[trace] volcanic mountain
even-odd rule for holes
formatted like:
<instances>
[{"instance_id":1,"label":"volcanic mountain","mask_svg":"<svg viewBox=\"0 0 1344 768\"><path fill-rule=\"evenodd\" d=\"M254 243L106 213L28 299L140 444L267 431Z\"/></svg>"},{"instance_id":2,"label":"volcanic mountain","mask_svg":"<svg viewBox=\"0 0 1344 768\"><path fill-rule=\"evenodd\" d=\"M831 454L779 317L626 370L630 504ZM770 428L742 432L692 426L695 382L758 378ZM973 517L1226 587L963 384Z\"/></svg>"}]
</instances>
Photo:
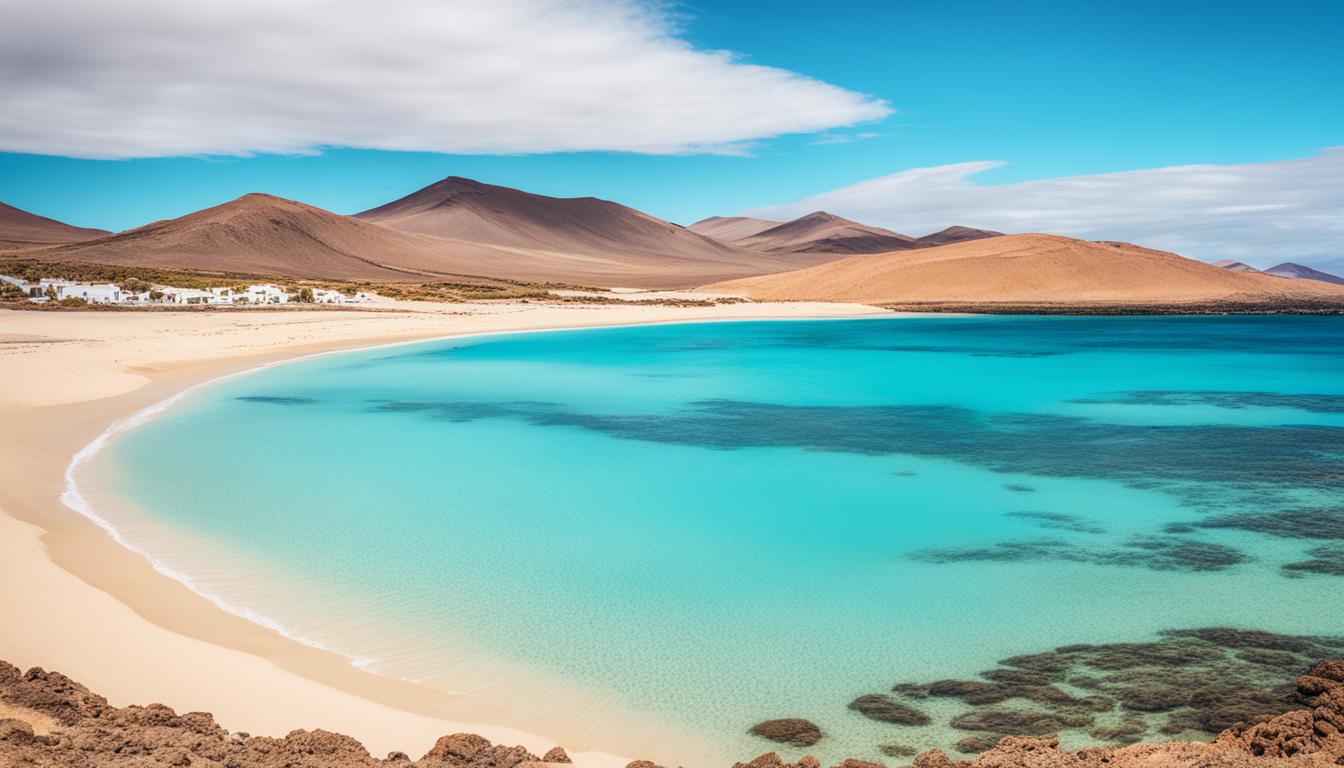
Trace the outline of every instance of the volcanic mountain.
<instances>
[{"instance_id":1,"label":"volcanic mountain","mask_svg":"<svg viewBox=\"0 0 1344 768\"><path fill-rule=\"evenodd\" d=\"M399 232L286 199L254 193L214 207L85 242L24 252L24 257L213 272L236 272L307 278L393 280L421 279L432 274L478 273L488 252L448 254L452 250L436 239Z\"/></svg>"},{"instance_id":2,"label":"volcanic mountain","mask_svg":"<svg viewBox=\"0 0 1344 768\"><path fill-rule=\"evenodd\" d=\"M1246 272L1257 273L1261 271L1240 261L1229 259L1224 259L1213 262L1213 266L1236 272Z\"/></svg>"},{"instance_id":3,"label":"volcanic mountain","mask_svg":"<svg viewBox=\"0 0 1344 768\"><path fill-rule=\"evenodd\" d=\"M993 237L1004 236L1002 232L955 225L942 230L916 239L916 244L920 247L932 247Z\"/></svg>"},{"instance_id":4,"label":"volcanic mountain","mask_svg":"<svg viewBox=\"0 0 1344 768\"><path fill-rule=\"evenodd\" d=\"M707 291L733 293L764 300L830 300L892 305L955 307L1029 306L1048 307L1172 307L1242 306L1281 309L1300 305L1344 307L1344 288L1314 281L1288 279L1261 274L1234 272L1172 254L1124 243L1092 242L1044 234L1023 234L989 238L937 247L850 258L791 272L730 281L704 287Z\"/></svg>"},{"instance_id":5,"label":"volcanic mountain","mask_svg":"<svg viewBox=\"0 0 1344 768\"><path fill-rule=\"evenodd\" d=\"M822 211L818 211L784 223L749 217L711 217L690 225L692 230L709 237L750 249L772 253L852 254L888 252L898 250L932 247L956 242L1000 236L1000 232L956 226L919 238L914 238L892 231L856 222Z\"/></svg>"},{"instance_id":6,"label":"volcanic mountain","mask_svg":"<svg viewBox=\"0 0 1344 768\"><path fill-rule=\"evenodd\" d=\"M316 279L415 281L471 276L603 286L688 287L712 281L785 270L818 261L758 253L723 244L617 204L590 199L560 200L451 178L404 199L354 218L257 192L195 213L83 242L24 251L25 258L158 267L211 272L236 272Z\"/></svg>"},{"instance_id":7,"label":"volcanic mountain","mask_svg":"<svg viewBox=\"0 0 1344 768\"><path fill-rule=\"evenodd\" d=\"M817 211L738 240L734 244L757 251L772 253L828 253L851 254L885 252L916 247L914 239L902 234L852 221L823 211Z\"/></svg>"},{"instance_id":8,"label":"volcanic mountain","mask_svg":"<svg viewBox=\"0 0 1344 768\"><path fill-rule=\"evenodd\" d=\"M89 240L110 234L104 230L75 227L56 220L44 217L4 204L0 202L0 250L39 247L49 245Z\"/></svg>"},{"instance_id":9,"label":"volcanic mountain","mask_svg":"<svg viewBox=\"0 0 1344 768\"><path fill-rule=\"evenodd\" d=\"M1283 277L1313 280L1339 285L1344 285L1344 278L1309 267L1291 262L1286 262L1263 271L1266 273Z\"/></svg>"},{"instance_id":10,"label":"volcanic mountain","mask_svg":"<svg viewBox=\"0 0 1344 768\"><path fill-rule=\"evenodd\" d=\"M785 223L779 221L742 216L728 217L713 216L690 225L689 229L697 233L724 242L733 243Z\"/></svg>"},{"instance_id":11,"label":"volcanic mountain","mask_svg":"<svg viewBox=\"0 0 1344 768\"><path fill-rule=\"evenodd\" d=\"M487 269L481 267L474 271L495 276L514 276L610 286L685 287L703 283L706 276L741 276L779 271L820 262L821 258L801 258L761 253L727 244L619 204L595 198L555 198L451 176L400 199L356 215L355 219L406 232L496 249L502 255Z\"/></svg>"}]
</instances>

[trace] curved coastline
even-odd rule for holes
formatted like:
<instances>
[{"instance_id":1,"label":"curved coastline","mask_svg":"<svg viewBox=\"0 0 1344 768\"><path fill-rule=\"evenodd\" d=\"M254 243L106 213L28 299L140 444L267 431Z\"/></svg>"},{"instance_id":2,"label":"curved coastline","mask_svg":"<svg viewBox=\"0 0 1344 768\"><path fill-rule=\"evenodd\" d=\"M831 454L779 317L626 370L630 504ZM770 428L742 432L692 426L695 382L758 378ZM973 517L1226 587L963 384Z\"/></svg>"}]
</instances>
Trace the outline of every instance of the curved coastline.
<instances>
[{"instance_id":1,"label":"curved coastline","mask_svg":"<svg viewBox=\"0 0 1344 768\"><path fill-rule=\"evenodd\" d=\"M291 333L277 345L272 337L253 344L252 330L233 326L266 326L266 322L231 323L233 318L115 318L115 326L165 326L210 326L210 336L223 333L214 326L227 326L231 344L212 358L210 346L175 349L172 342L148 343L154 354L145 362L98 354L94 367L67 352L46 360L102 374L101 391L90 395L85 385L75 397L66 397L64 385L49 389L26 382L12 391L12 411L36 423L35 409L66 403L75 408L67 434L85 434L77 450L65 449L62 474L32 484L53 487L50 505L42 495L1 498L3 512L20 536L37 544L35 555L59 572L61 581L75 581L82 593L97 592L96 600L118 610L130 609L136 635L166 633L192 644L203 643L231 656L239 654L277 667L274 673L295 676L309 686L330 687L379 710L380 721L363 729L365 743L405 743L409 734L442 735L453 722L493 737L541 745L556 742L517 730L502 714L464 695L418 690L420 686L375 674L354 659L289 630L280 623L201 589L189 578L133 545L89 500L74 476L120 434L153 420L199 389L279 365L327 355L467 337L649 324L874 317L894 317L894 313L866 307L838 305L730 305L709 310L660 307L633 307L614 310L546 306L485 310L477 306L451 313L477 315L467 320L444 316L444 308L425 313L408 329L410 312L405 313L407 323L376 322L346 314L325 317L318 311L294 319L298 326L342 325L345 332L314 334L311 326ZM87 665L90 651L96 659L100 638L81 636L55 651L39 636L13 638L5 643L10 659L70 668L68 645L73 644ZM79 326L89 315L41 317L26 313L18 317L40 320L15 329L44 331L30 337L55 336L50 330ZM624 758L573 742L566 744L579 765L623 765ZM180 689L182 680L166 686L140 680L127 688L127 695L160 697L174 706L186 706L158 691ZM110 545L166 579L162 586L132 575L138 568L103 548ZM82 330L70 342L93 347L120 339ZM135 406L112 420L77 418L96 411L106 414L115 404ZM248 359L265 361L220 375L207 375ZM336 655L350 673L338 673L321 656ZM313 658L275 644L291 643L318 653ZM228 629L235 618L255 628L243 634ZM89 529L61 520L72 511ZM16 465L11 472L33 479L37 473ZM205 600L198 611L182 600ZM31 347L42 353L56 345L44 344ZM226 716L225 708L212 703L209 708ZM387 684L356 676L373 674ZM186 592L175 598L170 583ZM349 704L342 716L357 717ZM484 722L502 723L498 726L475 726ZM183 336L201 332L192 327Z\"/></svg>"},{"instance_id":2,"label":"curved coastline","mask_svg":"<svg viewBox=\"0 0 1344 768\"><path fill-rule=\"evenodd\" d=\"M304 354L268 362L193 384L108 425L104 431L73 455L64 472L65 485L60 497L61 504L102 528L116 543L146 560L155 571L181 584L222 610L276 632L286 638L312 648L341 655L358 668L376 674L370 662L293 631L280 621L235 603L202 587L188 575L169 566L144 548L133 543L107 518L99 514L80 489L75 474L80 467L90 462L109 445L114 437L128 432L166 414L171 408L193 393L227 381L243 378L264 370L328 356L351 354L418 344L431 344L444 341L494 336L590 330L594 327L578 325L524 330L507 330L455 333L421 339L391 342ZM601 327L610 328L640 325L685 325L714 322L754 322L853 319L858 318L811 317L768 317L756 319L725 318L717 320L694 319L613 324Z\"/></svg>"}]
</instances>

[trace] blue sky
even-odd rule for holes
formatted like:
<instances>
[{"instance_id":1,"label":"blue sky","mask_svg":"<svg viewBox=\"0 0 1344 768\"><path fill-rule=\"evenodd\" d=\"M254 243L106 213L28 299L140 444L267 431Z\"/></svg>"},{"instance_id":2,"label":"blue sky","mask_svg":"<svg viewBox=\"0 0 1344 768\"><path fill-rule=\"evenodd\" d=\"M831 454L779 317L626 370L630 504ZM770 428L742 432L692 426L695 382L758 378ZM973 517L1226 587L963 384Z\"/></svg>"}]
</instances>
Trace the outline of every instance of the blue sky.
<instances>
[{"instance_id":1,"label":"blue sky","mask_svg":"<svg viewBox=\"0 0 1344 768\"><path fill-rule=\"evenodd\" d=\"M0 153L0 201L77 224L117 230L184 213L252 191L266 191L347 214L380 204L450 174L556 195L610 198L677 222L771 206L788 213L790 203L910 169L983 161L1002 163L975 174L974 184L990 185L1196 164L1248 164L1308 158L1344 142L1344 2L986 2L968 0L819 3L697 0L643 15L640 6L611 24L659 26L655 33L698 51L731 50L737 57L701 85L675 68L632 62L655 89L690 83L702 92L740 73L740 64L762 65L835 87L822 94L794 82L739 86L776 99L750 104L751 115L731 114L732 97L701 104L691 92L651 123L633 122L631 131L594 142L634 151L565 151L583 140L548 142L544 131L471 154L356 148L266 152L266 125L235 143L253 155L139 157L150 138L116 135L136 115L63 116L63 101L36 116L59 125L0 145L33 151ZM566 39L624 34L592 16L564 21ZM648 148L630 136L683 120L689 132ZM594 53L598 64L620 70L629 41ZM493 107L463 93L454 97L453 116ZM43 143L80 119L93 119L92 132ZM733 134L750 116L778 109L778 120ZM1344 252L1331 232L1317 233L1313 245ZM230 116L261 123L247 103ZM691 129L717 120L725 125L700 137ZM233 135L212 136L210 146L235 147ZM110 159L61 156L84 154L82 141ZM539 93L573 88L573 75ZM901 222L900 211L872 212L868 215ZM210 71L183 75L199 79L231 76ZM456 124L439 121L429 131L456 130ZM136 53L112 49L113 62ZM152 100L140 110L164 107Z\"/></svg>"}]
</instances>

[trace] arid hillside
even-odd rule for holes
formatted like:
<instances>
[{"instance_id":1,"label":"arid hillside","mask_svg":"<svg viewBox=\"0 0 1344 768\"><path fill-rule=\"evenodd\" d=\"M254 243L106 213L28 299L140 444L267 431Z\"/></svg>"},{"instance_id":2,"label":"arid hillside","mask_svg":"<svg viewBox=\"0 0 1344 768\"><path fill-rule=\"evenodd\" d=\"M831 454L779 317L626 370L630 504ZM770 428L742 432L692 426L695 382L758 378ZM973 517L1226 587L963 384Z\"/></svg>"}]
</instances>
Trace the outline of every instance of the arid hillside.
<instances>
[{"instance_id":1,"label":"arid hillside","mask_svg":"<svg viewBox=\"0 0 1344 768\"><path fill-rule=\"evenodd\" d=\"M1318 282L1231 271L1169 253L1124 243L1092 242L1052 235L1024 234L989 238L937 247L850 258L800 270L709 285L704 290L738 294L761 300L829 300L887 305L940 307L1012 305L1046 307L1165 306L1169 307L1221 305L1274 309L1314 303L1344 307L1344 288Z\"/></svg>"},{"instance_id":2,"label":"arid hillside","mask_svg":"<svg viewBox=\"0 0 1344 768\"><path fill-rule=\"evenodd\" d=\"M88 240L111 234L105 230L75 227L56 220L44 217L5 204L0 202L0 250L9 249L22 249Z\"/></svg>"}]
</instances>

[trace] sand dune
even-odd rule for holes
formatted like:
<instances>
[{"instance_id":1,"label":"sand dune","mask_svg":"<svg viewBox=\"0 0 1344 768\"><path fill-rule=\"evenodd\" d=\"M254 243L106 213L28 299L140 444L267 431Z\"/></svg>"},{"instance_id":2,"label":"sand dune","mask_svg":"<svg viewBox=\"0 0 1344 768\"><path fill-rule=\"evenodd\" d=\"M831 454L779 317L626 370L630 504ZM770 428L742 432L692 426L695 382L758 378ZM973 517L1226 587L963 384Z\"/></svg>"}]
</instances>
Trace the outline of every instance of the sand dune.
<instances>
[{"instance_id":1,"label":"sand dune","mask_svg":"<svg viewBox=\"0 0 1344 768\"><path fill-rule=\"evenodd\" d=\"M56 220L44 217L4 204L0 202L0 250L11 249L21 249L89 240L111 234L105 230L75 227Z\"/></svg>"},{"instance_id":2,"label":"sand dune","mask_svg":"<svg viewBox=\"0 0 1344 768\"><path fill-rule=\"evenodd\" d=\"M1074 306L1129 305L1181 306L1229 303L1277 307L1299 302L1344 303L1344 288L1314 281L1293 280L1261 274L1233 272L1168 253L1124 243L1091 242L1050 235L1024 233L924 249L850 258L806 269L715 284L704 289L768 300L798 299L848 301L876 304L989 305L1001 304Z\"/></svg>"},{"instance_id":3,"label":"sand dune","mask_svg":"<svg viewBox=\"0 0 1344 768\"><path fill-rule=\"evenodd\" d=\"M1286 262L1264 270L1265 273L1282 277L1314 280L1337 285L1344 285L1344 278L1309 267L1291 262Z\"/></svg>"},{"instance_id":4,"label":"sand dune","mask_svg":"<svg viewBox=\"0 0 1344 768\"><path fill-rule=\"evenodd\" d=\"M724 242L733 243L785 223L779 221L742 216L728 217L713 216L691 224L688 228L697 233Z\"/></svg>"},{"instance_id":5,"label":"sand dune","mask_svg":"<svg viewBox=\"0 0 1344 768\"><path fill-rule=\"evenodd\" d=\"M689 287L703 282L702 276L719 275L724 277L768 273L819 261L756 252L721 242L614 202L592 198L553 198L452 176L388 204L355 215L357 219L416 234L440 237L514 253L512 260L503 256L483 273L605 285L656 287ZM528 260L550 261L545 270Z\"/></svg>"}]
</instances>

